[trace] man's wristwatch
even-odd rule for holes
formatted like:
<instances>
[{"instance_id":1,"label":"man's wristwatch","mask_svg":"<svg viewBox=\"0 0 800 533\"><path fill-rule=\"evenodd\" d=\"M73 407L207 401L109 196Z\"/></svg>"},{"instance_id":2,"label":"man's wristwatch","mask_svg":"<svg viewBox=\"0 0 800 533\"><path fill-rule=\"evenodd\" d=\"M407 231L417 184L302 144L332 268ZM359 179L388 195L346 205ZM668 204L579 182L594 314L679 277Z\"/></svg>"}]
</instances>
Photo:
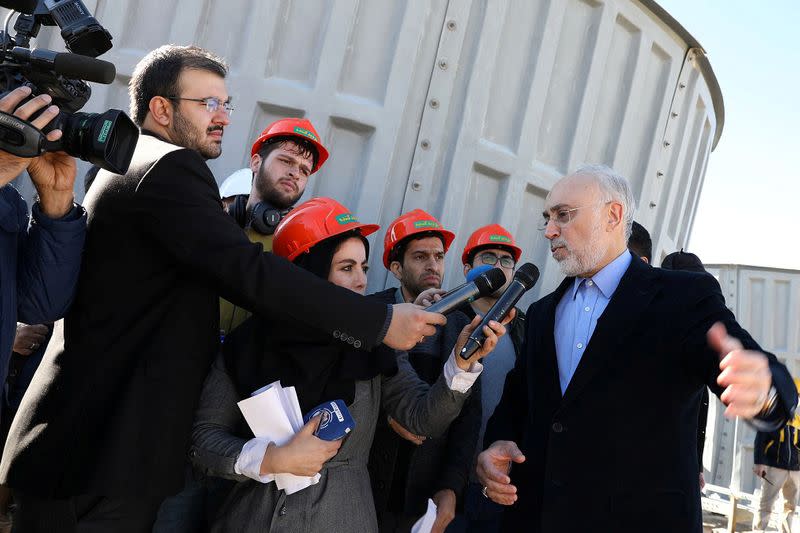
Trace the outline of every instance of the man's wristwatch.
<instances>
[{"instance_id":1,"label":"man's wristwatch","mask_svg":"<svg viewBox=\"0 0 800 533\"><path fill-rule=\"evenodd\" d=\"M778 393L774 385L770 387L770 388L765 401L762 408L759 412L757 416L761 417L765 417L771 414L774 410L777 404Z\"/></svg>"}]
</instances>

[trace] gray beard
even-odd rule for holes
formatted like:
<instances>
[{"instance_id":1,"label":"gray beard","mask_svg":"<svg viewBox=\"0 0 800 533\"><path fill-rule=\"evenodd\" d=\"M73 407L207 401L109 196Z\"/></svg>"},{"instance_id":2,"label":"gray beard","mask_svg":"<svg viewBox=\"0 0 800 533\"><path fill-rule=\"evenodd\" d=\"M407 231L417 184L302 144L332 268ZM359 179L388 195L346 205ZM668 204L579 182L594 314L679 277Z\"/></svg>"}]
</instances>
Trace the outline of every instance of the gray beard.
<instances>
[{"instance_id":1,"label":"gray beard","mask_svg":"<svg viewBox=\"0 0 800 533\"><path fill-rule=\"evenodd\" d=\"M552 242L559 245L565 245L566 249L569 253L565 259L559 261L559 267L562 273L568 277L576 277L596 269L603 257L605 251L596 240L590 241L586 246L579 250L570 249L566 242L560 239L556 239Z\"/></svg>"}]
</instances>

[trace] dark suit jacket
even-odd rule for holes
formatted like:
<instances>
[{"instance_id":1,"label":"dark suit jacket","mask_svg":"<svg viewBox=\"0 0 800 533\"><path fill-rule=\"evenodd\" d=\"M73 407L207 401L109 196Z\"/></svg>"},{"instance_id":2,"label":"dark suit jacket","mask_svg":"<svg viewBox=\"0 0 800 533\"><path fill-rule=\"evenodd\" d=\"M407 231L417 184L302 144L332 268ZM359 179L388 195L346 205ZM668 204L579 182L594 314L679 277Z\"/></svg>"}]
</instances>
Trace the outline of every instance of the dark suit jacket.
<instances>
[{"instance_id":1,"label":"dark suit jacket","mask_svg":"<svg viewBox=\"0 0 800 533\"><path fill-rule=\"evenodd\" d=\"M706 331L718 320L749 349L760 349L754 340L737 323L726 306L717 281L708 275L651 268L635 256L601 318L563 398L560 390L554 337L555 307L575 278L567 278L557 290L529 307L525 354L507 379L503 397L487 429L485 445L500 439L517 441L527 460L512 467L511 478L518 488L519 500L505 511L505 531L578 532L630 532L699 533L702 529L698 478L697 435L699 397L706 384L718 395L719 356L707 346ZM767 354L780 401L775 415L759 425L774 427L784 422L797 403L796 389L786 369L772 354Z\"/></svg>"},{"instance_id":2,"label":"dark suit jacket","mask_svg":"<svg viewBox=\"0 0 800 533\"><path fill-rule=\"evenodd\" d=\"M191 425L202 382L219 345L218 302L219 295L255 312L314 325L323 334L371 348L381 335L387 316L387 305L366 299L301 270L250 242L232 218L223 212L215 179L199 153L170 144L150 135L141 135L128 173L124 176L100 172L86 198L88 232L76 299L64 322L57 324L53 339L14 421L0 470L0 483L45 496L67 496L84 493L130 496L148 494L156 496L174 493L182 486Z\"/></svg>"},{"instance_id":3,"label":"dark suit jacket","mask_svg":"<svg viewBox=\"0 0 800 533\"><path fill-rule=\"evenodd\" d=\"M452 423L445 434L437 438L429 436L423 444L417 446L401 438L388 425L386 412L382 409L377 422L368 464L374 501L379 523L386 511L401 511L410 516L423 515L427 507L427 500L440 490L452 489L460 501L469 476L481 422L480 377L471 389L471 394L458 416ZM419 377L432 386L438 379L463 327L469 323L468 317L457 311L447 314L447 324L436 328L436 335L427 338L408 352L409 362ZM388 303L396 301L396 287L372 295Z\"/></svg>"}]
</instances>

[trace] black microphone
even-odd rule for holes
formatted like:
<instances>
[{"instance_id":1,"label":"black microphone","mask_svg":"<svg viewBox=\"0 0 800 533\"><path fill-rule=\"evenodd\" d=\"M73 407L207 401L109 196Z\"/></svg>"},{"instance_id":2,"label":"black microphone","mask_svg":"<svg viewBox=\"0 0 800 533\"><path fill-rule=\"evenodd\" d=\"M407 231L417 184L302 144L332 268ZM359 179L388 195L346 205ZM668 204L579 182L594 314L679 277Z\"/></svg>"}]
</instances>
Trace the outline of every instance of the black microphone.
<instances>
[{"instance_id":1,"label":"black microphone","mask_svg":"<svg viewBox=\"0 0 800 533\"><path fill-rule=\"evenodd\" d=\"M538 280L540 274L538 269L533 263L526 263L519 268L509 286L498 299L468 339L464 347L459 354L462 359L467 360L481 347L486 338L483 332L483 327L488 325L490 321L501 321L513 308L526 291L532 288Z\"/></svg>"},{"instance_id":2,"label":"black microphone","mask_svg":"<svg viewBox=\"0 0 800 533\"><path fill-rule=\"evenodd\" d=\"M67 77L105 84L109 84L114 81L116 73L115 66L109 62L73 53L59 53L44 49L29 49L21 47L14 47L10 53L15 60L32 64L50 70Z\"/></svg>"},{"instance_id":3,"label":"black microphone","mask_svg":"<svg viewBox=\"0 0 800 533\"><path fill-rule=\"evenodd\" d=\"M472 269L467 273L466 277L466 281L462 284L452 288L440 296L440 300L450 296L455 292L465 287L475 280L476 278L492 269L494 267L487 265L482 265Z\"/></svg>"},{"instance_id":4,"label":"black microphone","mask_svg":"<svg viewBox=\"0 0 800 533\"><path fill-rule=\"evenodd\" d=\"M474 281L467 283L456 289L450 292L449 296L446 296L426 309L427 311L444 314L453 310L476 298L482 297L490 294L501 288L506 281L505 273L499 268L492 268L492 269L476 277Z\"/></svg>"}]
</instances>

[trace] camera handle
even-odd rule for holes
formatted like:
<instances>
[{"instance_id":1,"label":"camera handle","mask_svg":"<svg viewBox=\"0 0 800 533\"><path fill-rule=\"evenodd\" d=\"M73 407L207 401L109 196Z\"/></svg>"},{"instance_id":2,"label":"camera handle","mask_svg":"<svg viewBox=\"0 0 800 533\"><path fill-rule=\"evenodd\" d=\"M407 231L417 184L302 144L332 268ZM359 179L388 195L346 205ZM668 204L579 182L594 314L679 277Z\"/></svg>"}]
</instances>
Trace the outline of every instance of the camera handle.
<instances>
[{"instance_id":1,"label":"camera handle","mask_svg":"<svg viewBox=\"0 0 800 533\"><path fill-rule=\"evenodd\" d=\"M31 123L16 116L0 111L0 149L7 152L20 157L30 158L39 156L43 153L50 147L55 147L56 143L47 140L43 132L38 129Z\"/></svg>"}]
</instances>

